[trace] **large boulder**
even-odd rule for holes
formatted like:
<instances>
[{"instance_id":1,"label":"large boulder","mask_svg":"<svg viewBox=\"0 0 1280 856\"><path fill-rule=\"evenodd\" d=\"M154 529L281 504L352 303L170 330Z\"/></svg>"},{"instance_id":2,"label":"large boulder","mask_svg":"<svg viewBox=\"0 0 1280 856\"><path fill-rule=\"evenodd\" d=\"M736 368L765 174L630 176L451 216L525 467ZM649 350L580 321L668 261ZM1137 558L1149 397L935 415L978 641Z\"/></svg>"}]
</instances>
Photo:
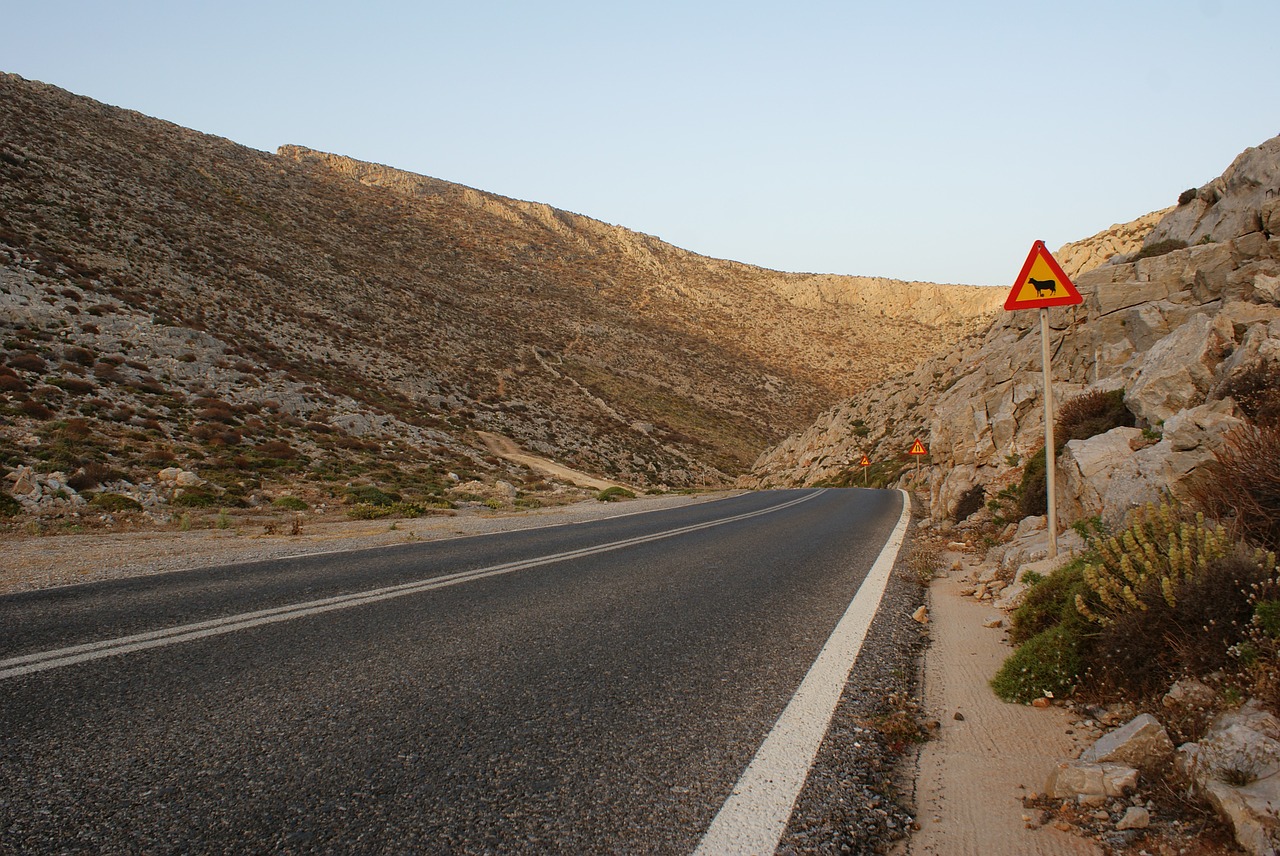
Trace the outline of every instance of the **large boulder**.
<instances>
[{"instance_id":1,"label":"large boulder","mask_svg":"<svg viewBox=\"0 0 1280 856\"><path fill-rule=\"evenodd\" d=\"M1175 753L1175 748L1165 728L1155 717L1148 714L1141 714L1124 725L1104 735L1082 753L1079 760L1091 763L1117 763L1139 768L1149 768L1157 765Z\"/></svg>"},{"instance_id":2,"label":"large boulder","mask_svg":"<svg viewBox=\"0 0 1280 856\"><path fill-rule=\"evenodd\" d=\"M1205 314L1197 314L1154 344L1144 355L1125 396L1126 406L1140 419L1149 425L1158 425L1181 410L1203 403L1213 384L1215 367L1234 350L1236 343L1233 325L1225 319L1217 320Z\"/></svg>"},{"instance_id":3,"label":"large boulder","mask_svg":"<svg viewBox=\"0 0 1280 856\"><path fill-rule=\"evenodd\" d=\"M1068 525L1074 521L1102 514L1110 491L1110 483L1118 464L1134 454L1135 445L1141 442L1143 433L1139 428L1119 427L1087 439L1068 441L1057 464L1062 486L1059 492L1061 521Z\"/></svg>"}]
</instances>

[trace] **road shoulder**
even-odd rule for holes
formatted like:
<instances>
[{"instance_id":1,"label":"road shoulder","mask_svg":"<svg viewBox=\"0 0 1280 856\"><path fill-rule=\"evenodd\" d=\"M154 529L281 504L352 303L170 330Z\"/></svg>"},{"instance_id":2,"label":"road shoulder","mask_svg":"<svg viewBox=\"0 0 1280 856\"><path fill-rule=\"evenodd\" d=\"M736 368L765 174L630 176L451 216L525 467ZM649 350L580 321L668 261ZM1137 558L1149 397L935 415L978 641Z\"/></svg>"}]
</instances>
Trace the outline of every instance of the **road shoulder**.
<instances>
[{"instance_id":1,"label":"road shoulder","mask_svg":"<svg viewBox=\"0 0 1280 856\"><path fill-rule=\"evenodd\" d=\"M926 712L941 724L934 739L920 748L916 778L916 816L919 829L897 852L903 856L951 856L965 853L986 856L1090 856L1101 853L1095 844L1050 826L1035 827L1021 799L1041 790L1055 763L1074 754L1069 713L1058 706L1042 709L1000 701L987 685L1012 649L1004 640L1004 629L983 626L1003 613L960 595L961 579L969 570L962 567L933 582L929 591L931 640L924 662L924 701Z\"/></svg>"}]
</instances>

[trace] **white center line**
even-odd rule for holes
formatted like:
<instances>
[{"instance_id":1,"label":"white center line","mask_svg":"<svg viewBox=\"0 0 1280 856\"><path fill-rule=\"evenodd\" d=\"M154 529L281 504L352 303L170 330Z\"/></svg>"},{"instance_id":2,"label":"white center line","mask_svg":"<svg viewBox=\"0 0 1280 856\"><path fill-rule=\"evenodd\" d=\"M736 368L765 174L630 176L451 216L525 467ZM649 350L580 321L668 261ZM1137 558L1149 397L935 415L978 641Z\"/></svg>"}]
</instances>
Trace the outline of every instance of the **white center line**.
<instances>
[{"instance_id":1,"label":"white center line","mask_svg":"<svg viewBox=\"0 0 1280 856\"><path fill-rule=\"evenodd\" d=\"M710 521L594 546L406 583L208 620L122 637L29 654L0 661L0 680L131 652L155 648L386 600L569 560L626 548L773 513L813 499L826 491L820 490L768 508Z\"/></svg>"},{"instance_id":2,"label":"white center line","mask_svg":"<svg viewBox=\"0 0 1280 856\"><path fill-rule=\"evenodd\" d=\"M904 490L900 519L870 571L807 674L699 843L694 856L773 854L777 848L798 797L880 603L891 570L904 538L910 516L910 498Z\"/></svg>"}]
</instances>

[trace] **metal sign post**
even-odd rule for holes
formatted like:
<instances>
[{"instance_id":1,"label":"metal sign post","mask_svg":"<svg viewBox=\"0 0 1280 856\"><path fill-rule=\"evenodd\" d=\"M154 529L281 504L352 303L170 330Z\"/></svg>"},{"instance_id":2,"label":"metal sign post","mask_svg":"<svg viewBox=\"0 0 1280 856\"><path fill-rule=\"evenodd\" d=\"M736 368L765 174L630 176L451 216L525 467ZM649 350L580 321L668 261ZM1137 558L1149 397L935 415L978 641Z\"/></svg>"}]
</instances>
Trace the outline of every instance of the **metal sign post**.
<instances>
[{"instance_id":1,"label":"metal sign post","mask_svg":"<svg viewBox=\"0 0 1280 856\"><path fill-rule=\"evenodd\" d=\"M1054 420L1054 403L1052 385L1048 309L1043 307L1039 310L1044 391L1044 419L1047 507L1047 524L1049 535L1048 557L1053 558L1057 556L1056 462L1055 457Z\"/></svg>"}]
</instances>

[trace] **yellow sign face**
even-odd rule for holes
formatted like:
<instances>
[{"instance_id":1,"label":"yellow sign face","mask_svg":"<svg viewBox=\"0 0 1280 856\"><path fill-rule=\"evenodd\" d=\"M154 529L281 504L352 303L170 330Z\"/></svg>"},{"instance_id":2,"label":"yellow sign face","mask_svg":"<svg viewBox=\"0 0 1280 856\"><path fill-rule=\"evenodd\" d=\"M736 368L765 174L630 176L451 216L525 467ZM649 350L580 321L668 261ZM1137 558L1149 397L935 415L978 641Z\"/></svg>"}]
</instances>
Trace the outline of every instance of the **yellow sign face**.
<instances>
[{"instance_id":1,"label":"yellow sign face","mask_svg":"<svg viewBox=\"0 0 1280 856\"><path fill-rule=\"evenodd\" d=\"M868 456L864 454L861 459L860 464L861 466L866 467L870 465L870 461Z\"/></svg>"},{"instance_id":2,"label":"yellow sign face","mask_svg":"<svg viewBox=\"0 0 1280 856\"><path fill-rule=\"evenodd\" d=\"M909 451L909 454L914 455L926 455L927 451L922 443L919 439L915 439L914 443Z\"/></svg>"},{"instance_id":3,"label":"yellow sign face","mask_svg":"<svg viewBox=\"0 0 1280 856\"><path fill-rule=\"evenodd\" d=\"M1083 298L1057 262L1049 252L1042 241L1035 241L1026 261L1004 304L1006 310L1041 308L1079 304L1083 302Z\"/></svg>"}]
</instances>

